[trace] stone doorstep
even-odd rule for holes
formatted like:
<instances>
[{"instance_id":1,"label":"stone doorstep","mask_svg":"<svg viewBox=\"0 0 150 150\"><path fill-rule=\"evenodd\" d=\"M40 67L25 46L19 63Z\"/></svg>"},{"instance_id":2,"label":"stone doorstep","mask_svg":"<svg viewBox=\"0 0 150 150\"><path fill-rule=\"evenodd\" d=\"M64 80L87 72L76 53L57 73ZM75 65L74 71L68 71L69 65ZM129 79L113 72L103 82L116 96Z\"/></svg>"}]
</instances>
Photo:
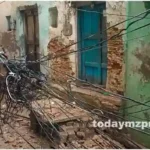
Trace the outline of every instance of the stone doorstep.
<instances>
[{"instance_id":1,"label":"stone doorstep","mask_svg":"<svg viewBox=\"0 0 150 150\"><path fill-rule=\"evenodd\" d=\"M90 96L95 96L96 94L98 99L103 99L100 101L109 101L107 102L111 103L116 106L120 106L121 104L121 99L113 96L102 95L104 94L99 93L97 89L91 91L90 89L79 87L73 86L72 89L73 92L77 92L82 94L86 94ZM59 89L59 90L64 91L64 90L61 86L57 84L53 84L52 86Z\"/></svg>"}]
</instances>

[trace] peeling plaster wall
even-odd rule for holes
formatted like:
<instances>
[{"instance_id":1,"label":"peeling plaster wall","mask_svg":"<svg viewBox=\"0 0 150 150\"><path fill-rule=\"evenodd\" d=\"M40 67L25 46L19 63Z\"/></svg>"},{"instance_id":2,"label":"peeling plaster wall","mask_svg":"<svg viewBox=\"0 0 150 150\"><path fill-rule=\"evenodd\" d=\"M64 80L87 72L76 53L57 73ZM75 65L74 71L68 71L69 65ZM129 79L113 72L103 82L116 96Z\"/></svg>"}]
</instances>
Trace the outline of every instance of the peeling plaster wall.
<instances>
[{"instance_id":1,"label":"peeling plaster wall","mask_svg":"<svg viewBox=\"0 0 150 150\"><path fill-rule=\"evenodd\" d=\"M49 42L50 41L55 38L59 39L63 45L67 45L76 41L77 41L77 14L74 8L70 7L69 3L67 2L59 1L43 2L29 1L31 2L25 1L21 1L17 2L6 2L8 3L6 7L10 8L6 11L7 15L11 14L14 19L16 19L17 22L16 39L18 47L20 47L21 54L24 55L25 53L24 39L23 26L23 19L20 14L17 8L20 6L37 4L39 9L39 25L40 45L40 49L42 54L46 55L48 51L47 47ZM112 41L108 42L108 70L107 75L108 73L106 87L111 90L113 91L117 91L122 92L123 90L123 50L122 37L116 41ZM125 19L125 17L123 16L118 16L125 14L125 2L108 2L107 0L106 5L106 9L107 27L109 27ZM50 26L51 21L50 15L49 8L55 7L56 5L58 12L58 27L54 28ZM72 54L70 55L69 56L70 62L72 67L71 67L74 75L77 76L78 73L77 54ZM65 17L69 17L67 21L72 25L72 32L69 36L65 36L63 31L65 22L66 21ZM113 35L118 31L118 33L120 29L124 28L124 24L122 24L116 28L114 28L107 33L108 38ZM76 44L69 48L69 51L78 49L77 48L77 44ZM114 64L118 64L116 65L120 67L114 69ZM116 62L116 55L118 58L119 62ZM110 48L113 46L117 47L114 49ZM117 15L108 15L110 14L119 14ZM0 40L2 36L0 34ZM4 22L6 23L6 19ZM1 13L0 16L1 18Z\"/></svg>"},{"instance_id":2,"label":"peeling plaster wall","mask_svg":"<svg viewBox=\"0 0 150 150\"><path fill-rule=\"evenodd\" d=\"M107 79L106 88L114 92L117 92L121 94L124 92L124 52L123 36L107 41L108 51L107 55L108 61ZM121 2L107 1L106 4L106 12L107 24L107 28L108 28L126 19L125 14L126 14L125 3L127 2L119 1ZM125 23L123 23L108 30L107 31L107 37L108 39L120 32L121 30L125 28Z\"/></svg>"},{"instance_id":3,"label":"peeling plaster wall","mask_svg":"<svg viewBox=\"0 0 150 150\"><path fill-rule=\"evenodd\" d=\"M14 1L10 2L6 2L2 4L4 5L0 5L0 10L2 10L2 13L0 14L0 18L2 21L1 23L3 27L0 27L0 33L1 31L1 30L5 30L5 33L7 30L7 24L5 16L7 15L11 15L14 20L15 18L16 22L16 30L14 34L13 33L13 37L15 40L16 45L15 49L19 47L20 49L20 55L24 55L25 53L25 42L24 31L23 22L23 18L20 13L18 9L18 7L22 6L33 5L37 4L38 8L39 18L39 35L40 53L43 55L47 55L47 47L49 40L49 25L50 21L49 14L49 9L51 5L51 4L50 0L49 2L43 1L45 2L39 1ZM46 72L43 68L41 65L42 72ZM0 39L2 39L2 34L0 34ZM5 35L5 37L6 37L6 33ZM4 13L3 11L4 9ZM3 25L2 23L3 21ZM6 9L7 8L9 9ZM7 40L6 38L5 39Z\"/></svg>"},{"instance_id":4,"label":"peeling plaster wall","mask_svg":"<svg viewBox=\"0 0 150 150\"><path fill-rule=\"evenodd\" d=\"M56 28L51 27L51 26L49 27L50 33L50 41L54 38L58 37L59 40L65 45L67 45L73 42L77 41L77 20L75 11L72 7L71 9L69 5L67 2L57 1L52 3L51 7L57 7L58 13L58 27ZM65 21L65 15L69 16L68 15L68 13L70 13L69 18L69 20L68 20L72 26L72 35L68 36L64 36L63 33L63 29ZM77 71L77 67L76 64L77 66L76 55L74 54L70 55L69 56L71 62L72 68L72 70L76 76ZM77 45L74 45L70 47L70 50L75 50L77 49Z\"/></svg>"},{"instance_id":5,"label":"peeling plaster wall","mask_svg":"<svg viewBox=\"0 0 150 150\"><path fill-rule=\"evenodd\" d=\"M8 1L1 3L0 6L0 12L1 10L0 17L0 45L5 48L6 54L7 54L9 58L14 58L14 56L18 56L19 54L19 49L16 44L15 33L14 31L8 31L8 28L6 16L12 15L11 14L11 9L12 7L11 2L6 2Z\"/></svg>"},{"instance_id":6,"label":"peeling plaster wall","mask_svg":"<svg viewBox=\"0 0 150 150\"><path fill-rule=\"evenodd\" d=\"M39 1L25 1L21 2L12 2L12 13L14 17L17 21L17 30L16 32L18 44L19 42L21 45L22 41L21 43L22 36L24 36L23 29L22 30L23 26L23 19L20 14L18 10L18 7L23 6L33 5L37 4L38 8L39 22L39 26L40 46L41 52L43 52L46 56L47 52L47 46L49 39L49 21L50 23L49 16L49 9L51 5L51 2L49 2L43 1L45 2Z\"/></svg>"},{"instance_id":7,"label":"peeling plaster wall","mask_svg":"<svg viewBox=\"0 0 150 150\"><path fill-rule=\"evenodd\" d=\"M21 46L21 55L24 55L25 53L25 41L23 25L23 18L20 13L18 9L16 9L20 6L24 6L33 5L37 4L38 8L39 28L39 42L40 48L39 46L41 56L46 55L47 55L48 49L47 51L47 47L49 40L49 26L50 22L49 15L49 9L51 5L51 1L43 1L45 2L39 1L25 1L20 3L14 2L13 5L13 9L16 10L14 14L14 15L17 20L17 25L16 36L17 42L19 46L20 48ZM41 64L41 70L42 72L47 74L48 73ZM43 65L47 65L47 62L43 62Z\"/></svg>"},{"instance_id":8,"label":"peeling plaster wall","mask_svg":"<svg viewBox=\"0 0 150 150\"><path fill-rule=\"evenodd\" d=\"M56 5L58 12L58 27L54 28L50 26L50 41L55 38L58 37L58 39L62 41L64 45L67 45L71 42L69 41L73 42L77 41L77 14L75 10L66 3L64 2L53 2L53 5L50 7L55 7ZM108 42L108 72L107 83L106 88L110 89L112 91L117 91L122 92L123 90L123 77L124 79L123 73L124 75L123 68L123 41L122 37L115 40ZM114 2L107 1L106 4L106 13L107 24L107 28L125 19L125 16L118 16L121 15L125 15L125 2ZM72 26L73 31L71 36L64 36L62 30L63 32L63 25L65 21L65 17L68 13L69 11L70 13L70 19L69 21ZM71 54L73 55L69 55L71 65L75 76L77 76L78 73L77 54ZM123 28L125 27L125 24L122 24L110 30L109 30L107 34L108 38L114 35L118 32ZM70 46L70 50L75 50L77 49L77 45L75 45L71 47ZM118 14L116 15L107 15L108 14ZM116 47L113 50L112 47ZM117 63L117 66L113 65ZM117 55L117 59L116 61L116 57Z\"/></svg>"},{"instance_id":9,"label":"peeling plaster wall","mask_svg":"<svg viewBox=\"0 0 150 150\"><path fill-rule=\"evenodd\" d=\"M1 10L0 17L0 32L6 32L7 30L7 23L6 16L9 15L10 15L11 9L11 3L6 1L6 2L1 3L0 6L0 12Z\"/></svg>"},{"instance_id":10,"label":"peeling plaster wall","mask_svg":"<svg viewBox=\"0 0 150 150\"><path fill-rule=\"evenodd\" d=\"M118 2L112 1L107 1L106 4L106 11L107 15L106 13L107 19L107 25L108 27L112 25L114 25L124 20L125 20L126 16L125 17L126 11L126 2L122 1L116 1ZM125 24L120 24L120 25L116 27L120 29L121 29L125 27ZM115 15L116 14L118 15Z\"/></svg>"}]
</instances>

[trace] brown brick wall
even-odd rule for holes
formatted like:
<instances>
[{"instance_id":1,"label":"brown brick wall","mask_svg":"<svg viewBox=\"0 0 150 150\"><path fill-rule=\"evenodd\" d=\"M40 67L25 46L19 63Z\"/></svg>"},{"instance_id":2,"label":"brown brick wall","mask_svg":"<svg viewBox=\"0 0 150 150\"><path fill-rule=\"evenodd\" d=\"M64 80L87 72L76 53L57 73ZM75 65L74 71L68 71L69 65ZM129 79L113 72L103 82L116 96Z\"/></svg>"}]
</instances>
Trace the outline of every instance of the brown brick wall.
<instances>
[{"instance_id":1,"label":"brown brick wall","mask_svg":"<svg viewBox=\"0 0 150 150\"><path fill-rule=\"evenodd\" d=\"M124 78L124 74L123 55L123 42L122 37L118 37L116 38L108 41L108 55L107 53L108 60L108 64L107 81L106 88L114 92L117 92L122 93L123 91L123 87L124 83L123 78ZM55 81L63 82L64 84L69 78L64 74L74 75L74 73L72 70L72 65L68 55L65 56L51 61L51 68L55 70L50 71L52 72L52 79ZM54 56L56 55L60 55L64 53L68 53L70 51L69 48L64 49L60 51L59 50L65 47L64 41L58 38L52 38L54 39L50 40L48 47L49 48L49 52ZM109 30L107 30L107 37L108 39L112 36L116 34L121 30L117 28L113 28Z\"/></svg>"},{"instance_id":2,"label":"brown brick wall","mask_svg":"<svg viewBox=\"0 0 150 150\"><path fill-rule=\"evenodd\" d=\"M66 55L62 57L63 56L60 55L65 54L69 52L69 48L63 48L67 45L64 45L61 39L57 38L52 38L54 39L51 39L48 45L49 53L52 57L58 56L62 56L61 57L57 58L51 60L51 79L56 82L66 83L65 82L70 78L65 75L66 74L71 75L73 76L74 74L72 70L71 63L68 55Z\"/></svg>"},{"instance_id":3,"label":"brown brick wall","mask_svg":"<svg viewBox=\"0 0 150 150\"><path fill-rule=\"evenodd\" d=\"M123 83L124 83L123 79L124 71L123 54L123 43L122 36L108 41L108 55L107 53L108 60L108 64L107 81L107 86L106 84L107 89L108 89L115 92L123 92ZM113 28L107 31L107 35L108 39L119 32L121 31L117 28Z\"/></svg>"}]
</instances>

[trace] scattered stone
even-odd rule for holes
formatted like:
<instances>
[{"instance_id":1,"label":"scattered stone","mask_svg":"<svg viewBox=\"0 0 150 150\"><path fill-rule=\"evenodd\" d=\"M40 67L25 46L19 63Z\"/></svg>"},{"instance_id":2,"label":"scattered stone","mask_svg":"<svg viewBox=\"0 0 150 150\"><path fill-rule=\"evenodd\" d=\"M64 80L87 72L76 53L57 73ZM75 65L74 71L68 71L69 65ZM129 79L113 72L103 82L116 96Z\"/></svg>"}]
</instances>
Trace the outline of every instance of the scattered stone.
<instances>
[{"instance_id":1,"label":"scattered stone","mask_svg":"<svg viewBox=\"0 0 150 150\"><path fill-rule=\"evenodd\" d=\"M82 144L86 141L84 140L78 140L79 145L80 144Z\"/></svg>"},{"instance_id":2,"label":"scattered stone","mask_svg":"<svg viewBox=\"0 0 150 150\"><path fill-rule=\"evenodd\" d=\"M76 133L77 137L81 139L84 139L85 137L85 133L84 132L80 132L80 131Z\"/></svg>"},{"instance_id":3,"label":"scattered stone","mask_svg":"<svg viewBox=\"0 0 150 150\"><path fill-rule=\"evenodd\" d=\"M72 145L73 144L75 148L80 148L81 145L76 141L72 141Z\"/></svg>"},{"instance_id":4,"label":"scattered stone","mask_svg":"<svg viewBox=\"0 0 150 150\"><path fill-rule=\"evenodd\" d=\"M18 118L15 120L19 121L23 121L23 119L22 118Z\"/></svg>"},{"instance_id":5,"label":"scattered stone","mask_svg":"<svg viewBox=\"0 0 150 150\"><path fill-rule=\"evenodd\" d=\"M67 147L63 144L65 143L61 143L59 146L59 148L62 148L60 149Z\"/></svg>"},{"instance_id":6,"label":"scattered stone","mask_svg":"<svg viewBox=\"0 0 150 150\"><path fill-rule=\"evenodd\" d=\"M95 133L94 129L85 129L86 138L87 137L92 137Z\"/></svg>"},{"instance_id":7,"label":"scattered stone","mask_svg":"<svg viewBox=\"0 0 150 150\"><path fill-rule=\"evenodd\" d=\"M67 126L71 126L75 123L71 122L67 122L66 124Z\"/></svg>"},{"instance_id":8,"label":"scattered stone","mask_svg":"<svg viewBox=\"0 0 150 150\"><path fill-rule=\"evenodd\" d=\"M13 147L17 147L17 144L15 143L12 144Z\"/></svg>"},{"instance_id":9,"label":"scattered stone","mask_svg":"<svg viewBox=\"0 0 150 150\"><path fill-rule=\"evenodd\" d=\"M76 140L77 139L74 131L72 130L68 131L67 130L68 135L68 139L69 141Z\"/></svg>"},{"instance_id":10,"label":"scattered stone","mask_svg":"<svg viewBox=\"0 0 150 150\"><path fill-rule=\"evenodd\" d=\"M94 146L98 146L97 145L94 141L90 140L86 140L83 145L85 148L93 148Z\"/></svg>"},{"instance_id":11,"label":"scattered stone","mask_svg":"<svg viewBox=\"0 0 150 150\"><path fill-rule=\"evenodd\" d=\"M61 143L62 142L66 142L68 138L68 133L64 132L60 132Z\"/></svg>"}]
</instances>

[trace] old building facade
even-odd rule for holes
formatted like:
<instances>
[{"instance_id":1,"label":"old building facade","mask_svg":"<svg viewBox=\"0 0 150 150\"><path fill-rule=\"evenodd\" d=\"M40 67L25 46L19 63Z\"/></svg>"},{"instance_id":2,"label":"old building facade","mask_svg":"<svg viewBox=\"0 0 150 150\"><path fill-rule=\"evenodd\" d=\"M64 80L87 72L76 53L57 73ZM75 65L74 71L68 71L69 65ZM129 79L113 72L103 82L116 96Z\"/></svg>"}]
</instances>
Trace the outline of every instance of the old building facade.
<instances>
[{"instance_id":1,"label":"old building facade","mask_svg":"<svg viewBox=\"0 0 150 150\"><path fill-rule=\"evenodd\" d=\"M10 56L13 57L29 54L36 50L37 55L30 58L28 55L28 59L35 59L39 58L38 54L42 55L46 55L49 53L58 54L65 53L69 53L65 59L60 57L58 60L50 60L49 65L53 69L55 69L60 72L65 72L83 80L102 85L108 89L115 92L123 92L124 82L123 72L124 68L123 57L123 41L122 37L107 41L112 36L124 28L125 24L123 23L108 30L107 29L125 19L125 2L62 2L58 1L54 2L27 2L5 2L0 5L0 8L6 8L0 16L2 20L0 31L0 42L7 50ZM82 51L84 48L98 44L97 46L90 50ZM71 44L71 46L62 50L62 48ZM94 34L92 38L84 39ZM48 73L53 74L51 69ZM8 29L10 23L11 29ZM42 70L43 66L39 66ZM9 17L11 18L9 23Z\"/></svg>"}]
</instances>

